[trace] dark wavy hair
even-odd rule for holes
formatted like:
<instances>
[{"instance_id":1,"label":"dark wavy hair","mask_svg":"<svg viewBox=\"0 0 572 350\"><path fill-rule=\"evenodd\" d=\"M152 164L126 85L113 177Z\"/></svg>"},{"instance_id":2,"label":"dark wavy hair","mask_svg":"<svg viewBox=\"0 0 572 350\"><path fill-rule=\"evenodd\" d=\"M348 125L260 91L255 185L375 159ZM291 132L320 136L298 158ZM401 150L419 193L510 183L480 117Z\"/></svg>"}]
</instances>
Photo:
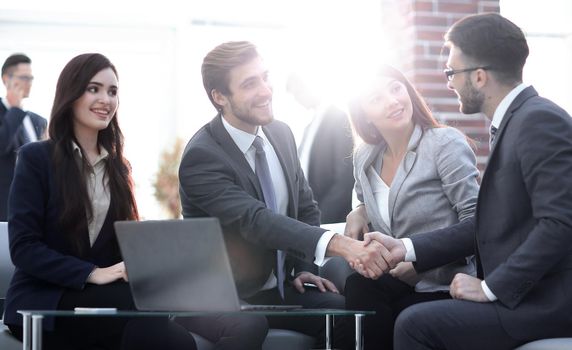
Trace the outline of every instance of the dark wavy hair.
<instances>
[{"instance_id":1,"label":"dark wavy hair","mask_svg":"<svg viewBox=\"0 0 572 350\"><path fill-rule=\"evenodd\" d=\"M82 255L79 235L86 230L88 222L94 213L88 195L85 174L92 167L84 157L81 167L74 157L72 141L82 148L74 133L74 120L73 105L84 93L91 79L100 71L110 67L117 76L116 69L106 56L96 53L77 55L63 69L58 80L51 115L49 127L49 136L54 146L53 159L57 187L61 205L60 221L63 231L78 254ZM123 135L118 123L118 117L116 112L107 128L99 131L97 142L99 146L104 148L109 154L105 164L106 176L109 181L109 189L111 202L110 209L115 220L138 220L138 212L133 192L133 184L129 163L123 156Z\"/></svg>"},{"instance_id":2,"label":"dark wavy hair","mask_svg":"<svg viewBox=\"0 0 572 350\"><path fill-rule=\"evenodd\" d=\"M412 117L414 124L419 125L424 130L432 128L442 127L433 116L429 108L424 100L411 83L399 70L387 65L382 65L375 76L382 77L390 77L404 84L411 99L413 113ZM363 141L369 144L377 144L384 140L379 131L369 123L364 111L360 104L360 97L355 97L349 101L349 109L350 117L354 130Z\"/></svg>"}]
</instances>

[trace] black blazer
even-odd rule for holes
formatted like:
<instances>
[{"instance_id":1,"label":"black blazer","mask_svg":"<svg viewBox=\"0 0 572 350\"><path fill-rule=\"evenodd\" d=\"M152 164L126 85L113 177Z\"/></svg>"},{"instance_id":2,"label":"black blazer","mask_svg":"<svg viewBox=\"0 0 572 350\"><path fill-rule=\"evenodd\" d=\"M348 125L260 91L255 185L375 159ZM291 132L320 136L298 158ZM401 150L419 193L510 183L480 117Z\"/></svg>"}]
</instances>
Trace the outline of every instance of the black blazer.
<instances>
[{"instance_id":1,"label":"black blazer","mask_svg":"<svg viewBox=\"0 0 572 350\"><path fill-rule=\"evenodd\" d=\"M191 139L185 149L179 170L180 192L183 217L216 217L220 220L233 272L239 293L243 297L253 295L263 286L275 265L275 256L277 248L286 252L289 258L287 262L296 269L317 270L310 264L314 259L315 249L318 241L325 230L311 225L319 225L319 211L300 167L293 135L287 125L277 120L263 127L264 132L275 149L283 169L288 188L288 216L277 214L266 208L259 182L242 153L226 130L219 115L199 130ZM299 264L301 259L307 264Z\"/></svg>"},{"instance_id":2,"label":"black blazer","mask_svg":"<svg viewBox=\"0 0 572 350\"><path fill-rule=\"evenodd\" d=\"M416 269L423 270L473 253L477 256L478 272L498 299L495 303L501 323L508 333L516 339L533 339L566 336L572 335L572 175L572 119L565 111L547 99L540 98L534 88L530 87L520 93L510 106L497 132L496 140L481 184L475 217L446 229L412 237L417 257Z\"/></svg>"},{"instance_id":3,"label":"black blazer","mask_svg":"<svg viewBox=\"0 0 572 350\"><path fill-rule=\"evenodd\" d=\"M326 110L319 126L318 131L311 145L308 172L307 176L308 181L321 212L321 223L330 223L345 222L347 214L351 211L352 193L354 184L352 155L353 151L353 142L352 133L347 115L338 108L332 107Z\"/></svg>"},{"instance_id":4,"label":"black blazer","mask_svg":"<svg viewBox=\"0 0 572 350\"><path fill-rule=\"evenodd\" d=\"M92 247L87 249L85 256L79 257L75 254L66 240L59 224L60 204L55 185L53 165L51 161L52 151L52 141L43 141L26 144L20 149L9 199L9 237L11 258L16 268L7 294L4 323L14 325L22 325L22 318L16 311L25 309L34 310L51 310L56 308L65 289L83 289L88 276L96 266L103 267L110 266L121 261L119 250L113 226L112 207L110 206L107 217L98 237ZM78 232L85 242L89 242L87 226L83 232ZM47 318L44 323L49 331L53 326L53 319Z\"/></svg>"},{"instance_id":5,"label":"black blazer","mask_svg":"<svg viewBox=\"0 0 572 350\"><path fill-rule=\"evenodd\" d=\"M39 140L44 133L47 126L47 121L38 115L31 112L26 112L19 108L10 108L8 111L0 99L0 221L7 221L7 201L10 185L13 177L17 150L21 147L23 143L21 130L23 129L23 120L26 115L29 115Z\"/></svg>"}]
</instances>

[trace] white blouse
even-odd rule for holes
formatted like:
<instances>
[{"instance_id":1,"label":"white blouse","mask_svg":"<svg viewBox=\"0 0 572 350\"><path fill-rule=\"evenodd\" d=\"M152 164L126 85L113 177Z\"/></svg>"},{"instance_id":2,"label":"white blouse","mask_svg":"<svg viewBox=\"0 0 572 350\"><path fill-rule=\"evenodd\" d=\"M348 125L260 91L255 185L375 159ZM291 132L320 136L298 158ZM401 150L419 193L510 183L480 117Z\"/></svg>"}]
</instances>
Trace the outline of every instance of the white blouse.
<instances>
[{"instance_id":1,"label":"white blouse","mask_svg":"<svg viewBox=\"0 0 572 350\"><path fill-rule=\"evenodd\" d=\"M391 228L391 221L389 213L389 196L390 188L383 180L373 167L370 167L367 175L370 183L372 187L373 194L377 205L380 211L381 217L382 219L389 228Z\"/></svg>"}]
</instances>

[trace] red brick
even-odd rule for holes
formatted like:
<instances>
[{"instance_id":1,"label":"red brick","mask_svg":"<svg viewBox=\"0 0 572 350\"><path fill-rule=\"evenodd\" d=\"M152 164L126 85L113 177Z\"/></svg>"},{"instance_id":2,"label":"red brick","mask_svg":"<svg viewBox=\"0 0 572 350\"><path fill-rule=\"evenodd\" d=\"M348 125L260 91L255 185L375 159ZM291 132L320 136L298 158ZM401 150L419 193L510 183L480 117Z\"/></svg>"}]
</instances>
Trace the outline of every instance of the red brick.
<instances>
[{"instance_id":1,"label":"red brick","mask_svg":"<svg viewBox=\"0 0 572 350\"><path fill-rule=\"evenodd\" d=\"M443 84L443 88L446 89L446 79L442 71L435 69L437 70L421 71L417 71L415 77L417 82L420 83L430 83Z\"/></svg>"},{"instance_id":2,"label":"red brick","mask_svg":"<svg viewBox=\"0 0 572 350\"><path fill-rule=\"evenodd\" d=\"M421 57L426 55L427 53L427 49L426 51L425 45L416 44L414 47L413 52L413 54L417 56L421 56Z\"/></svg>"},{"instance_id":3,"label":"red brick","mask_svg":"<svg viewBox=\"0 0 572 350\"><path fill-rule=\"evenodd\" d=\"M424 29L422 30L418 30L417 33L417 40L441 41L443 40L443 36L445 32L445 29L432 30L428 30Z\"/></svg>"},{"instance_id":4,"label":"red brick","mask_svg":"<svg viewBox=\"0 0 572 350\"><path fill-rule=\"evenodd\" d=\"M439 42L431 42L428 49L429 53L429 54L434 55L443 56L446 60L448 53L448 49L443 47L444 41L443 37Z\"/></svg>"},{"instance_id":5,"label":"red brick","mask_svg":"<svg viewBox=\"0 0 572 350\"><path fill-rule=\"evenodd\" d=\"M482 132L487 132L487 122L481 118L476 119L472 120L467 119L459 120L455 120L456 123L461 127L470 128L481 129L484 131Z\"/></svg>"},{"instance_id":6,"label":"red brick","mask_svg":"<svg viewBox=\"0 0 572 350\"><path fill-rule=\"evenodd\" d=\"M429 104L432 106L432 110L435 112L440 112L449 113L458 112L459 110L459 106L456 102L456 100L454 104Z\"/></svg>"},{"instance_id":7,"label":"red brick","mask_svg":"<svg viewBox=\"0 0 572 350\"><path fill-rule=\"evenodd\" d=\"M418 56L413 60L414 66L417 69L439 69L439 62L436 60L423 58L422 56Z\"/></svg>"},{"instance_id":8,"label":"red brick","mask_svg":"<svg viewBox=\"0 0 572 350\"><path fill-rule=\"evenodd\" d=\"M413 0L413 7L415 11L420 12L430 12L434 11L433 1L431 0L426 1L420 0Z\"/></svg>"},{"instance_id":9,"label":"red brick","mask_svg":"<svg viewBox=\"0 0 572 350\"><path fill-rule=\"evenodd\" d=\"M416 14L414 18L413 24L419 26L439 26L444 28L445 30L448 25L448 21L447 18L442 16L437 15L433 16L423 15Z\"/></svg>"},{"instance_id":10,"label":"red brick","mask_svg":"<svg viewBox=\"0 0 572 350\"><path fill-rule=\"evenodd\" d=\"M455 97L455 93L453 91L444 89L428 89L418 88L418 89L422 95L423 96L428 99L431 98L437 97L438 98L450 98Z\"/></svg>"},{"instance_id":11,"label":"red brick","mask_svg":"<svg viewBox=\"0 0 572 350\"><path fill-rule=\"evenodd\" d=\"M448 2L441 0L437 2L437 12L444 13L455 13L472 14L477 13L478 7L477 3L471 3L469 4Z\"/></svg>"}]
</instances>

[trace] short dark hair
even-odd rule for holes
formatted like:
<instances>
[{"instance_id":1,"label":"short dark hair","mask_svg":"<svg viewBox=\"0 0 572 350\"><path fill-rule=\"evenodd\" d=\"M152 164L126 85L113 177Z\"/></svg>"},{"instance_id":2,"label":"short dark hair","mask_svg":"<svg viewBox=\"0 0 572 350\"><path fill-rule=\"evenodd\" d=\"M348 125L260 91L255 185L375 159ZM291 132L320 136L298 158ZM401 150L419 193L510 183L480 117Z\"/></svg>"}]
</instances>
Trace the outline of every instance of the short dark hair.
<instances>
[{"instance_id":1,"label":"short dark hair","mask_svg":"<svg viewBox=\"0 0 572 350\"><path fill-rule=\"evenodd\" d=\"M255 45L247 41L237 41L233 42L226 42L216 47L212 50L204 57L201 69L204 87L211 102L218 111L222 111L222 107L215 102L212 95L212 91L216 90L226 96L230 95L229 84L229 71L236 67L249 62L259 55Z\"/></svg>"},{"instance_id":2,"label":"short dark hair","mask_svg":"<svg viewBox=\"0 0 572 350\"><path fill-rule=\"evenodd\" d=\"M493 67L490 69L500 83L511 84L522 81L523 68L529 53L529 49L524 33L519 27L509 20L496 13L485 13L465 17L455 23L445 35L445 41L457 47L477 65Z\"/></svg>"},{"instance_id":3,"label":"short dark hair","mask_svg":"<svg viewBox=\"0 0 572 350\"><path fill-rule=\"evenodd\" d=\"M2 77L6 74L10 74L11 72L10 73L11 68L18 66L17 65L22 63L27 64L31 64L31 59L27 56L25 54L19 53L15 53L17 54L13 54L7 58L2 66L1 73Z\"/></svg>"},{"instance_id":4,"label":"short dark hair","mask_svg":"<svg viewBox=\"0 0 572 350\"><path fill-rule=\"evenodd\" d=\"M392 78L400 82L405 86L412 103L413 113L412 117L415 124L420 126L424 130L432 128L442 127L435 119L425 101L409 80L398 70L388 65L381 65L376 74L379 77L387 77ZM350 99L349 106L350 118L354 129L358 136L365 142L369 144L377 144L384 140L378 129L369 124L365 112L361 106L358 97Z\"/></svg>"}]
</instances>

